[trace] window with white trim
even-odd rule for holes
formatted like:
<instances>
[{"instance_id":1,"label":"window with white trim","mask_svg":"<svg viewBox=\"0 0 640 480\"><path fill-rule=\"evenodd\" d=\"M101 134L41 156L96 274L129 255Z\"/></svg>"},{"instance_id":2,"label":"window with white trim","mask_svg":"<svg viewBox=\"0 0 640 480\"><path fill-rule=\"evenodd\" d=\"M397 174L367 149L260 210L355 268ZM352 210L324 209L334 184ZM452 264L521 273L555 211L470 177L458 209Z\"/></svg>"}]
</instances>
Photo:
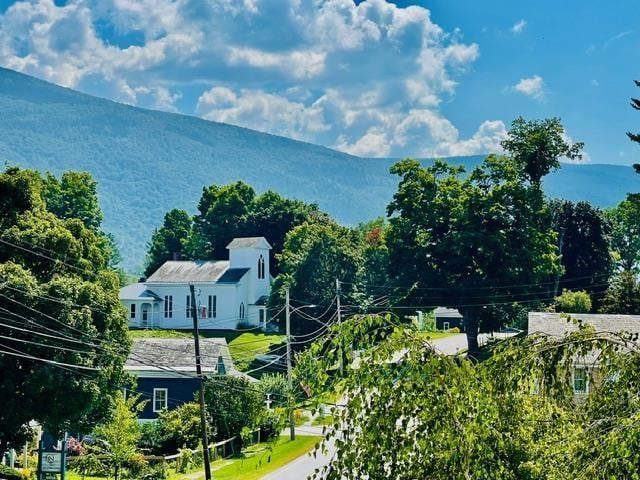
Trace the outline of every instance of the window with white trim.
<instances>
[{"instance_id":1,"label":"window with white trim","mask_svg":"<svg viewBox=\"0 0 640 480\"><path fill-rule=\"evenodd\" d=\"M160 412L168 408L168 388L153 388L153 412Z\"/></svg>"},{"instance_id":2,"label":"window with white trim","mask_svg":"<svg viewBox=\"0 0 640 480\"><path fill-rule=\"evenodd\" d=\"M261 309L263 308L259 309L259 325L263 326L265 322L265 309Z\"/></svg>"},{"instance_id":3,"label":"window with white trim","mask_svg":"<svg viewBox=\"0 0 640 480\"><path fill-rule=\"evenodd\" d=\"M209 295L208 298L208 302L207 317L210 318L215 318L216 316L217 304L217 297L214 295Z\"/></svg>"},{"instance_id":4,"label":"window with white trim","mask_svg":"<svg viewBox=\"0 0 640 480\"><path fill-rule=\"evenodd\" d=\"M130 318L133 319L136 317L136 304L131 304L130 309Z\"/></svg>"},{"instance_id":5,"label":"window with white trim","mask_svg":"<svg viewBox=\"0 0 640 480\"><path fill-rule=\"evenodd\" d=\"M173 299L171 295L165 295L164 300L164 317L167 318L172 318L173 308Z\"/></svg>"},{"instance_id":6,"label":"window with white trim","mask_svg":"<svg viewBox=\"0 0 640 480\"><path fill-rule=\"evenodd\" d=\"M588 393L588 371L586 367L575 367L573 373L573 389L575 394L581 394Z\"/></svg>"},{"instance_id":7,"label":"window with white trim","mask_svg":"<svg viewBox=\"0 0 640 480\"><path fill-rule=\"evenodd\" d=\"M265 263L264 258L261 254L258 260L258 279L264 279L265 277Z\"/></svg>"},{"instance_id":8,"label":"window with white trim","mask_svg":"<svg viewBox=\"0 0 640 480\"><path fill-rule=\"evenodd\" d=\"M240 304L239 313L239 317L240 319L244 319L245 315L245 308L244 303L242 303Z\"/></svg>"}]
</instances>

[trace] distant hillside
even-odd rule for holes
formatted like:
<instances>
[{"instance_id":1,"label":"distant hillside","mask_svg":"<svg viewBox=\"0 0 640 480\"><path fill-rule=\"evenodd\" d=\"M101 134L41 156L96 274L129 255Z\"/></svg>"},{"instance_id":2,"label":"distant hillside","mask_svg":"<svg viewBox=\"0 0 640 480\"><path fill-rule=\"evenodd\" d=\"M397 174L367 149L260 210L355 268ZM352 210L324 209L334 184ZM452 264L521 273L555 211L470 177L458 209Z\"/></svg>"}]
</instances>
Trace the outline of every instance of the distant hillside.
<instances>
[{"instance_id":1,"label":"distant hillside","mask_svg":"<svg viewBox=\"0 0 640 480\"><path fill-rule=\"evenodd\" d=\"M119 242L128 269L133 270L142 264L147 240L168 209L176 207L194 211L204 185L244 180L260 191L272 189L284 195L315 202L343 223L352 224L382 215L397 185L397 180L387 172L393 159L364 159L314 145L230 125L206 121L193 117L145 110L94 97L56 86L10 70L0 69L0 159L12 164L60 173L70 169L90 171L98 181L102 207L105 213L104 227L114 234ZM548 179L546 187L551 195L575 200L584 199L605 207L618 203L628 191L640 191L640 177L634 175L631 168L611 165L567 165ZM451 158L454 163L477 164L482 156Z\"/></svg>"}]
</instances>

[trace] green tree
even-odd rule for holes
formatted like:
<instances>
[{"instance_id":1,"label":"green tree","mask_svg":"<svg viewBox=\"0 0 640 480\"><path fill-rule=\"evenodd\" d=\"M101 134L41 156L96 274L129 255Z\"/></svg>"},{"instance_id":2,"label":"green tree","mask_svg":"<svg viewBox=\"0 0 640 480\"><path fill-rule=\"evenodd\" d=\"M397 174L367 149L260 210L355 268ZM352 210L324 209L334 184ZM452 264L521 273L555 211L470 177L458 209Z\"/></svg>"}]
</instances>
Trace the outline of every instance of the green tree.
<instances>
[{"instance_id":1,"label":"green tree","mask_svg":"<svg viewBox=\"0 0 640 480\"><path fill-rule=\"evenodd\" d=\"M556 311L566 313L587 313L591 312L592 304L589 294L585 291L571 291L563 288L562 294L555 298L555 303Z\"/></svg>"},{"instance_id":2,"label":"green tree","mask_svg":"<svg viewBox=\"0 0 640 480\"><path fill-rule=\"evenodd\" d=\"M141 436L141 430L137 418L138 413L143 410L145 402L140 402L139 395L130 395L126 400L122 391L115 395L113 411L107 420L96 427L94 432L97 437L105 442L106 446L105 452L114 468L114 479L118 480L123 465L134 457L137 453L136 446Z\"/></svg>"},{"instance_id":3,"label":"green tree","mask_svg":"<svg viewBox=\"0 0 640 480\"><path fill-rule=\"evenodd\" d=\"M251 428L256 427L259 419L265 408L264 399L260 392L247 379L231 376L217 376L206 382L205 393L206 408L214 430L213 435L216 440L221 440L240 435L243 428L247 427Z\"/></svg>"},{"instance_id":4,"label":"green tree","mask_svg":"<svg viewBox=\"0 0 640 480\"><path fill-rule=\"evenodd\" d=\"M346 306L362 299L355 285L359 278L362 266L362 247L358 232L335 223L317 224L306 223L291 230L286 238L283 253L278 257L282 273L277 277L272 289L271 305L280 305L284 304L284 287L289 285L291 298L295 301L316 305L293 314L291 318L292 331L297 334L304 334L318 329L321 325L317 321L309 320L309 315L317 317L322 315L332 303L336 295L336 279L342 282L341 291L342 301ZM327 322L330 317L325 317L320 321Z\"/></svg>"},{"instance_id":5,"label":"green tree","mask_svg":"<svg viewBox=\"0 0 640 480\"><path fill-rule=\"evenodd\" d=\"M173 209L165 214L163 224L160 228L155 230L148 245L148 250L146 262L145 275L148 276L157 270L165 261L175 259L181 259L185 252L185 246L189 240L192 227L192 219L186 211L178 209Z\"/></svg>"},{"instance_id":6,"label":"green tree","mask_svg":"<svg viewBox=\"0 0 640 480\"><path fill-rule=\"evenodd\" d=\"M593 295L593 300L596 304L599 298L598 294L602 291L612 273L614 265L610 250L610 243L611 227L603 212L593 207L588 202L573 202L562 200L553 200L549 203L551 212L552 226L553 230L557 233L563 271L561 276L557 276L557 285L553 294L560 294L560 286L572 290L584 290Z\"/></svg>"},{"instance_id":7,"label":"green tree","mask_svg":"<svg viewBox=\"0 0 640 480\"><path fill-rule=\"evenodd\" d=\"M640 269L640 197L633 195L629 195L627 199L623 201L616 207L607 212L608 218L612 225L611 242L611 247L613 251L617 266L624 271L638 273Z\"/></svg>"},{"instance_id":8,"label":"green tree","mask_svg":"<svg viewBox=\"0 0 640 480\"><path fill-rule=\"evenodd\" d=\"M602 313L640 315L640 285L635 274L628 271L621 271L614 277L605 294L600 311Z\"/></svg>"},{"instance_id":9,"label":"green tree","mask_svg":"<svg viewBox=\"0 0 640 480\"><path fill-rule=\"evenodd\" d=\"M539 182L530 182L530 168L524 168L522 161L510 156L499 157L491 155L467 177L462 176L463 168L450 166L441 160L424 169L417 160L405 160L393 166L391 171L401 177L399 188L388 208L391 226L388 238L391 274L408 292L403 304L413 306L445 306L459 309L464 318L469 350L472 355L478 351L477 337L484 305L516 302L520 299L530 301L546 294L545 289L534 287L555 273L559 268L555 233L549 227L549 214ZM546 159L547 164L553 163L553 159Z\"/></svg>"},{"instance_id":10,"label":"green tree","mask_svg":"<svg viewBox=\"0 0 640 480\"><path fill-rule=\"evenodd\" d=\"M111 405L112 397L126 381L122 367L126 359L129 342L127 331L126 314L118 299L118 276L109 270L110 249L105 248L104 237L75 218L60 219L48 211L42 195L44 180L35 172L11 167L0 175L0 309L2 317L0 333L5 339L0 347L0 392L5 392L0 417L0 450L5 450L9 443L17 444L16 432L21 433L30 420L36 420L54 434L75 429L87 431L102 417Z\"/></svg>"},{"instance_id":11,"label":"green tree","mask_svg":"<svg viewBox=\"0 0 640 480\"><path fill-rule=\"evenodd\" d=\"M630 140L636 143L640 143L640 134L633 133L631 132L627 132L627 136L628 136ZM631 101L631 106L636 110L640 110L640 99L632 98ZM640 164L634 164L633 166L636 172L640 174ZM640 87L640 81L636 80L634 82L636 86Z\"/></svg>"},{"instance_id":12,"label":"green tree","mask_svg":"<svg viewBox=\"0 0 640 480\"><path fill-rule=\"evenodd\" d=\"M341 385L346 401L345 407L334 411L335 421L325 442L335 440L336 452L328 468L316 473L316 478L337 479L343 478L464 480L489 478L499 480L585 480L595 478L632 478L639 471L640 407L637 397L637 374L640 363L640 350L633 336L614 332L599 332L584 326L565 338L557 339L543 335L515 338L494 347L490 359L478 363L459 357L438 355L421 335L387 317L367 316L348 319L341 325L331 326L331 332L301 355L295 375L317 395ZM591 382L589 398L582 400L574 398L572 381L575 358L598 350L600 383ZM345 345L360 345L360 361L356 367L347 361L344 376L336 375L335 365ZM397 351L404 352L401 361L397 360Z\"/></svg>"},{"instance_id":13,"label":"green tree","mask_svg":"<svg viewBox=\"0 0 640 480\"><path fill-rule=\"evenodd\" d=\"M61 219L72 218L80 219L86 227L95 230L99 229L103 219L103 215L99 205L97 190L97 183L88 172L69 171L64 172L60 180L48 172L43 182L43 196L49 210Z\"/></svg>"},{"instance_id":14,"label":"green tree","mask_svg":"<svg viewBox=\"0 0 640 480\"><path fill-rule=\"evenodd\" d=\"M194 402L188 402L170 410L165 410L161 412L155 425L159 454L175 453L182 448L196 449L200 445L201 437L201 427L200 408L198 403Z\"/></svg>"},{"instance_id":15,"label":"green tree","mask_svg":"<svg viewBox=\"0 0 640 480\"><path fill-rule=\"evenodd\" d=\"M270 268L273 276L279 272L277 255L282 251L287 233L294 227L307 222L328 222L328 216L321 212L315 204L308 204L298 200L285 198L270 190L257 195L252 187L243 182L220 186L213 185L204 188L198 207L199 214L195 216L194 231L187 244L187 252L192 258L213 259L227 258L226 246L233 238L245 236L265 236L272 246Z\"/></svg>"}]
</instances>

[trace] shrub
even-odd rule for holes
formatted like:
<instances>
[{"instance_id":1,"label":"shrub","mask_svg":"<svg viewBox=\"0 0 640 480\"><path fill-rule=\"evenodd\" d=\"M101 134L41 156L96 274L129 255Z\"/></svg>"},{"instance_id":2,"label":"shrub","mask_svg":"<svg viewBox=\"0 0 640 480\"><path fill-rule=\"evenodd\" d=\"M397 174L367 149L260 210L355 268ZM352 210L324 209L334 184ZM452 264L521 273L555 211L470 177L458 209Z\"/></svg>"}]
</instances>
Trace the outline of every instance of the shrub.
<instances>
[{"instance_id":1,"label":"shrub","mask_svg":"<svg viewBox=\"0 0 640 480\"><path fill-rule=\"evenodd\" d=\"M289 391L288 382L284 375L277 373L265 373L260 380L259 387L265 396L269 394L272 401L272 406L281 406L287 404L287 396Z\"/></svg>"},{"instance_id":2,"label":"shrub","mask_svg":"<svg viewBox=\"0 0 640 480\"><path fill-rule=\"evenodd\" d=\"M17 470L0 464L0 479L7 480L24 480L29 477L24 476Z\"/></svg>"},{"instance_id":3,"label":"shrub","mask_svg":"<svg viewBox=\"0 0 640 480\"><path fill-rule=\"evenodd\" d=\"M454 327L447 330L450 333L460 333L460 329L458 327Z\"/></svg>"},{"instance_id":4,"label":"shrub","mask_svg":"<svg viewBox=\"0 0 640 480\"><path fill-rule=\"evenodd\" d=\"M555 299L556 311L564 313L588 313L591 311L592 305L591 299L589 295L586 291L571 291L563 289L562 294Z\"/></svg>"},{"instance_id":5,"label":"shrub","mask_svg":"<svg viewBox=\"0 0 640 480\"><path fill-rule=\"evenodd\" d=\"M108 465L95 454L80 455L82 456L71 457L69 460L69 468L83 475L100 477L109 475L110 471Z\"/></svg>"},{"instance_id":6,"label":"shrub","mask_svg":"<svg viewBox=\"0 0 640 480\"><path fill-rule=\"evenodd\" d=\"M266 411L261 417L259 424L260 432L260 439L264 441L279 436L285 425L285 418L282 411L276 409L274 410Z\"/></svg>"}]
</instances>

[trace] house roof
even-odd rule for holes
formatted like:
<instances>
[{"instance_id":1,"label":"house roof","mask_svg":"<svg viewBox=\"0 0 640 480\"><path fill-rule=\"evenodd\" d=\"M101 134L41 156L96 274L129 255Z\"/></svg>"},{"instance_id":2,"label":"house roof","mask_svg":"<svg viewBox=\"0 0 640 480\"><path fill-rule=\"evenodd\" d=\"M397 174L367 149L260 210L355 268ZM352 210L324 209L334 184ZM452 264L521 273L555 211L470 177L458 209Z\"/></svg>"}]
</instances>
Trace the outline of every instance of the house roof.
<instances>
[{"instance_id":1,"label":"house roof","mask_svg":"<svg viewBox=\"0 0 640 480\"><path fill-rule=\"evenodd\" d=\"M258 248L271 249L272 247L264 237L245 237L243 238L235 238L228 244L226 248L229 249Z\"/></svg>"},{"instance_id":2,"label":"house roof","mask_svg":"<svg viewBox=\"0 0 640 480\"><path fill-rule=\"evenodd\" d=\"M125 369L132 372L151 371L160 373L166 372L168 376L177 372L195 373L195 352L193 339L187 338L141 338L133 340L131 350L125 364ZM231 358L225 338L201 338L200 343L200 350L203 372L216 372L218 362L221 355L227 373L232 373L236 371Z\"/></svg>"},{"instance_id":3,"label":"house roof","mask_svg":"<svg viewBox=\"0 0 640 480\"><path fill-rule=\"evenodd\" d=\"M459 312L457 309L452 309L444 307L437 307L434 311L434 313L436 317L445 318L463 318L463 317Z\"/></svg>"},{"instance_id":4,"label":"house roof","mask_svg":"<svg viewBox=\"0 0 640 480\"><path fill-rule=\"evenodd\" d=\"M530 312L528 315L528 335L543 334L555 337L561 337L569 333L577 331L579 327L573 320L593 326L598 332L611 332L618 333L622 332L635 333L640 333L640 315L589 314L565 314L550 312Z\"/></svg>"},{"instance_id":5,"label":"house roof","mask_svg":"<svg viewBox=\"0 0 640 480\"><path fill-rule=\"evenodd\" d=\"M128 285L121 288L119 294L119 298L122 300L138 300L161 301L162 299L156 294L152 291L146 288L146 285L143 283L137 283Z\"/></svg>"},{"instance_id":6,"label":"house roof","mask_svg":"<svg viewBox=\"0 0 640 480\"><path fill-rule=\"evenodd\" d=\"M264 296L259 297L253 305L259 306L263 306L267 305L269 297L266 295L262 295Z\"/></svg>"},{"instance_id":7,"label":"house roof","mask_svg":"<svg viewBox=\"0 0 640 480\"><path fill-rule=\"evenodd\" d=\"M216 282L226 272L229 267L229 261L167 261L152 274L146 281L147 284L152 283L171 283L194 282Z\"/></svg>"},{"instance_id":8,"label":"house roof","mask_svg":"<svg viewBox=\"0 0 640 480\"><path fill-rule=\"evenodd\" d=\"M242 277L251 269L249 268L230 268L225 271L223 275L218 278L217 283L235 283L239 282Z\"/></svg>"}]
</instances>

